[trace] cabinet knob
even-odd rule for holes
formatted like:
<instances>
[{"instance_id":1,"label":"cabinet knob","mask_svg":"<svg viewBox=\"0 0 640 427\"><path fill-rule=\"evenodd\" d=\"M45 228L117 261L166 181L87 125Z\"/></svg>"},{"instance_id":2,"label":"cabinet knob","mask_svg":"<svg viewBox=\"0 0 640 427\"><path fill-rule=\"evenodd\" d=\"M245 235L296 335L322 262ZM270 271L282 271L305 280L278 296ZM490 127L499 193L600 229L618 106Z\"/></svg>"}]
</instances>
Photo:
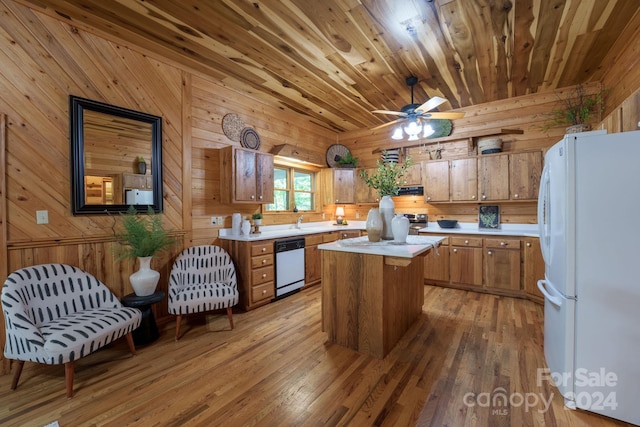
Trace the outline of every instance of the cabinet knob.
<instances>
[{"instance_id":1,"label":"cabinet knob","mask_svg":"<svg viewBox=\"0 0 640 427\"><path fill-rule=\"evenodd\" d=\"M483 194L482 197L483 201L484 200L487 198L486 195Z\"/></svg>"},{"instance_id":2,"label":"cabinet knob","mask_svg":"<svg viewBox=\"0 0 640 427\"><path fill-rule=\"evenodd\" d=\"M531 243L529 242L527 242L526 245L527 247L531 247Z\"/></svg>"},{"instance_id":3,"label":"cabinet knob","mask_svg":"<svg viewBox=\"0 0 640 427\"><path fill-rule=\"evenodd\" d=\"M507 244L507 243L503 241L499 244L502 246L506 246Z\"/></svg>"},{"instance_id":4,"label":"cabinet knob","mask_svg":"<svg viewBox=\"0 0 640 427\"><path fill-rule=\"evenodd\" d=\"M251 195L251 197L250 197L252 200L255 199L255 195Z\"/></svg>"},{"instance_id":5,"label":"cabinet knob","mask_svg":"<svg viewBox=\"0 0 640 427\"><path fill-rule=\"evenodd\" d=\"M263 295L267 293L267 291L266 290L262 290L262 293Z\"/></svg>"},{"instance_id":6,"label":"cabinet knob","mask_svg":"<svg viewBox=\"0 0 640 427\"><path fill-rule=\"evenodd\" d=\"M262 264L266 264L267 260L265 259L263 259L262 262Z\"/></svg>"},{"instance_id":7,"label":"cabinet knob","mask_svg":"<svg viewBox=\"0 0 640 427\"><path fill-rule=\"evenodd\" d=\"M472 195L471 198L473 200L477 199L476 198L476 195Z\"/></svg>"},{"instance_id":8,"label":"cabinet knob","mask_svg":"<svg viewBox=\"0 0 640 427\"><path fill-rule=\"evenodd\" d=\"M431 199L431 197L429 196L427 196L427 201L430 201Z\"/></svg>"},{"instance_id":9,"label":"cabinet knob","mask_svg":"<svg viewBox=\"0 0 640 427\"><path fill-rule=\"evenodd\" d=\"M492 251L490 249L488 252L488 255L492 255Z\"/></svg>"},{"instance_id":10,"label":"cabinet knob","mask_svg":"<svg viewBox=\"0 0 640 427\"><path fill-rule=\"evenodd\" d=\"M464 241L465 244L469 244L469 241L467 240Z\"/></svg>"},{"instance_id":11,"label":"cabinet knob","mask_svg":"<svg viewBox=\"0 0 640 427\"><path fill-rule=\"evenodd\" d=\"M515 199L519 198L519 195L518 194L514 194L514 198L517 198Z\"/></svg>"},{"instance_id":12,"label":"cabinet knob","mask_svg":"<svg viewBox=\"0 0 640 427\"><path fill-rule=\"evenodd\" d=\"M266 252L266 247L264 247L260 250L262 250L262 252Z\"/></svg>"},{"instance_id":13,"label":"cabinet knob","mask_svg":"<svg viewBox=\"0 0 640 427\"><path fill-rule=\"evenodd\" d=\"M264 272L262 275L263 278L266 278L267 276L266 272L265 274Z\"/></svg>"},{"instance_id":14,"label":"cabinet knob","mask_svg":"<svg viewBox=\"0 0 640 427\"><path fill-rule=\"evenodd\" d=\"M342 235L343 238L346 238L347 236L346 232L345 234L344 232Z\"/></svg>"},{"instance_id":15,"label":"cabinet knob","mask_svg":"<svg viewBox=\"0 0 640 427\"><path fill-rule=\"evenodd\" d=\"M259 197L259 200L262 200L263 198L263 197L261 194Z\"/></svg>"},{"instance_id":16,"label":"cabinet knob","mask_svg":"<svg viewBox=\"0 0 640 427\"><path fill-rule=\"evenodd\" d=\"M454 248L453 251L455 253L457 253L458 249L457 251L457 248Z\"/></svg>"}]
</instances>

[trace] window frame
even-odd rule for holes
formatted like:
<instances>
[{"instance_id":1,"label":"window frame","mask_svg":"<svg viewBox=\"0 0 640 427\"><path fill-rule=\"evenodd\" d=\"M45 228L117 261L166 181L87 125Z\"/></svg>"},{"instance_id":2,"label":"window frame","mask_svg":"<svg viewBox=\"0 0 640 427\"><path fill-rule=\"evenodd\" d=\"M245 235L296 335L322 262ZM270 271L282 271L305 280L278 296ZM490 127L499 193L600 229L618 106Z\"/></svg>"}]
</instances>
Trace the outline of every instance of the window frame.
<instances>
[{"instance_id":1,"label":"window frame","mask_svg":"<svg viewBox=\"0 0 640 427\"><path fill-rule=\"evenodd\" d=\"M288 214L292 213L295 206L295 197L296 193L311 193L312 206L311 210L297 210L301 213L320 213L319 202L319 175L320 170L318 168L301 165L282 162L274 163L274 178L276 169L286 170L287 176L287 189L277 188L274 182L274 205L275 203L275 192L286 190L289 196L289 205L286 210L267 210L267 205L264 206L262 210L264 214ZM294 182L296 170L302 173L311 175L312 183L312 189L308 191L295 190Z\"/></svg>"}]
</instances>

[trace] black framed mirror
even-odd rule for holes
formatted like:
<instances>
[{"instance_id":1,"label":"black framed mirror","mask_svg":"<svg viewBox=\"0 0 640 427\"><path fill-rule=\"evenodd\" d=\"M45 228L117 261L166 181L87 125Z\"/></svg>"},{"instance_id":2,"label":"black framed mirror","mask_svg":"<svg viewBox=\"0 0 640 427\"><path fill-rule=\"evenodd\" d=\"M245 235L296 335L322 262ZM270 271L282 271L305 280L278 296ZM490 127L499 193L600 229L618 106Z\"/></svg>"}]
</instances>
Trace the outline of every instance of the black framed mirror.
<instances>
[{"instance_id":1,"label":"black framed mirror","mask_svg":"<svg viewBox=\"0 0 640 427\"><path fill-rule=\"evenodd\" d=\"M162 212L163 206L162 153L162 121L161 117L70 95L69 101L71 161L71 193L73 214L100 214L116 212L126 212L131 204L144 213L150 205L156 212Z\"/></svg>"}]
</instances>

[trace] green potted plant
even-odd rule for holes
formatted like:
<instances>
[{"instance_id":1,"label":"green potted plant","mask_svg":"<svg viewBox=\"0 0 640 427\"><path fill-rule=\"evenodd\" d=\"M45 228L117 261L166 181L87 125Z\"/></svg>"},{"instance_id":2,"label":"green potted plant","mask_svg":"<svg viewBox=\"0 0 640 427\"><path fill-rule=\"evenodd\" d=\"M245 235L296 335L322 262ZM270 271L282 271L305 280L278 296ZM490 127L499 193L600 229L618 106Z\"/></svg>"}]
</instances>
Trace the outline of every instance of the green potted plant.
<instances>
[{"instance_id":1,"label":"green potted plant","mask_svg":"<svg viewBox=\"0 0 640 427\"><path fill-rule=\"evenodd\" d=\"M566 133L570 133L581 132L591 130L591 125L589 121L595 114L599 114L604 108L607 89L603 89L596 93L591 95L586 94L584 87L578 84L574 89L568 93L566 97L560 99L562 107L553 110L548 113L549 118L545 122L543 126L544 131L559 125L569 125L566 130Z\"/></svg>"},{"instance_id":2,"label":"green potted plant","mask_svg":"<svg viewBox=\"0 0 640 427\"><path fill-rule=\"evenodd\" d=\"M344 156L340 157L336 162L340 167L350 168L354 168L357 167L358 159L352 156L351 152L347 152Z\"/></svg>"},{"instance_id":3,"label":"green potted plant","mask_svg":"<svg viewBox=\"0 0 640 427\"><path fill-rule=\"evenodd\" d=\"M251 215L254 222L254 225L260 226L263 216L261 213L255 213Z\"/></svg>"},{"instance_id":4,"label":"green potted plant","mask_svg":"<svg viewBox=\"0 0 640 427\"><path fill-rule=\"evenodd\" d=\"M402 179L408 168L413 164L410 157L408 155L402 165L396 162L384 162L380 159L377 160L377 171L369 175L368 171L364 169L360 171L360 176L365 182L367 186L375 189L380 197L379 208L379 212L382 219L382 229L381 238L385 240L389 240L393 239L391 223L394 216L394 203L391 197L398 194L399 188L403 182ZM381 158L387 158L385 150Z\"/></svg>"},{"instance_id":5,"label":"green potted plant","mask_svg":"<svg viewBox=\"0 0 640 427\"><path fill-rule=\"evenodd\" d=\"M116 261L130 259L139 261L139 270L130 276L130 282L135 293L139 296L150 295L154 293L159 279L159 273L150 268L151 259L171 246L175 241L163 227L160 215L156 214L152 208L148 207L146 216L140 213L131 205L125 214L121 214L122 222L122 227L120 231L115 233L116 241L120 244Z\"/></svg>"}]
</instances>

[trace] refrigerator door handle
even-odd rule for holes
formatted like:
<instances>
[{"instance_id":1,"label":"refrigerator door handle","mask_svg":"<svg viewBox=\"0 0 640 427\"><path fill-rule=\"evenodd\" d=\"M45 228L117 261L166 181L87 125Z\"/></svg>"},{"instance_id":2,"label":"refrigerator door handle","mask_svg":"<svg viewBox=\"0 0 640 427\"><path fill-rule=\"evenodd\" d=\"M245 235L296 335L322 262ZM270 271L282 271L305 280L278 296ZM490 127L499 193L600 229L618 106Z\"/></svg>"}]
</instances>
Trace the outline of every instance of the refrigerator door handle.
<instances>
[{"instance_id":1,"label":"refrigerator door handle","mask_svg":"<svg viewBox=\"0 0 640 427\"><path fill-rule=\"evenodd\" d=\"M552 296L547 290L545 286L546 282L548 281L542 279L537 281L537 286L540 291L544 296L544 297L557 307L561 307L562 303L562 299L556 296Z\"/></svg>"},{"instance_id":2,"label":"refrigerator door handle","mask_svg":"<svg viewBox=\"0 0 640 427\"><path fill-rule=\"evenodd\" d=\"M541 251L545 264L549 264L549 231L548 229L550 225L548 216L549 202L548 198L549 172L547 165L545 164L542 174L540 185L537 212L539 231L539 235L541 246Z\"/></svg>"}]
</instances>

